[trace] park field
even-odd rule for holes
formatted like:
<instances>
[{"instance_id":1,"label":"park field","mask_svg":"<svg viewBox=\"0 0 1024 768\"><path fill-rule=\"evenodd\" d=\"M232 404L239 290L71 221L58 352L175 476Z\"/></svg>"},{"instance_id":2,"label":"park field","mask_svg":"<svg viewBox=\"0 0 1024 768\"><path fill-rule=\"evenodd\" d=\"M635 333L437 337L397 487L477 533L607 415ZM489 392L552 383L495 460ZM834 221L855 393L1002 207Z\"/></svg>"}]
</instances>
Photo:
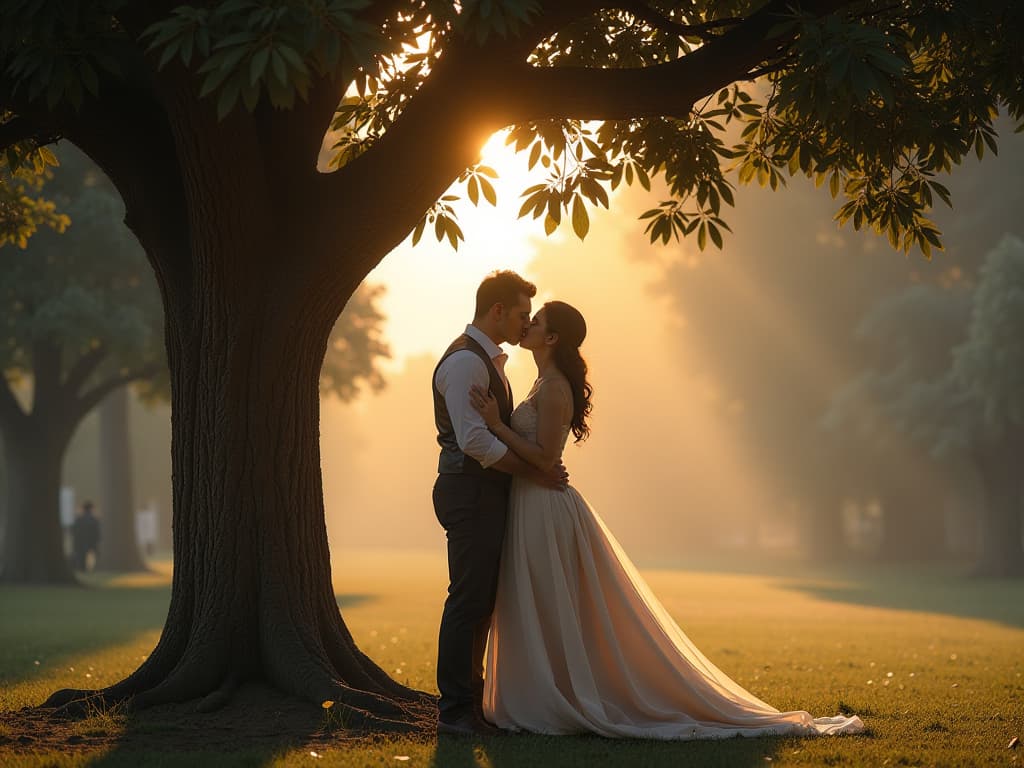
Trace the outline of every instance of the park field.
<instances>
[{"instance_id":1,"label":"park field","mask_svg":"<svg viewBox=\"0 0 1024 768\"><path fill-rule=\"evenodd\" d=\"M471 741L417 737L359 737L344 733L319 707L280 699L257 687L244 689L225 710L200 716L187 707L165 707L128 715L121 711L98 712L81 721L59 722L16 710L39 703L57 687L102 687L131 672L156 643L169 599L169 568L157 566L154 574L121 578L92 577L87 588L0 588L0 765L7 766L410 766L505 768L560 766L709 766L1024 766L1024 748L1010 748L1013 738L1024 739L1024 583L964 579L957 568L885 569L867 565L823 571L782 564L740 573L693 567L686 568L643 571L653 589L697 646L742 685L780 709L806 709L817 715L856 712L866 721L867 734L834 738L771 738L682 743L615 741L591 737L507 736ZM437 626L447 572L441 553L335 552L336 592L348 624L361 647L397 679L433 692Z\"/></svg>"}]
</instances>

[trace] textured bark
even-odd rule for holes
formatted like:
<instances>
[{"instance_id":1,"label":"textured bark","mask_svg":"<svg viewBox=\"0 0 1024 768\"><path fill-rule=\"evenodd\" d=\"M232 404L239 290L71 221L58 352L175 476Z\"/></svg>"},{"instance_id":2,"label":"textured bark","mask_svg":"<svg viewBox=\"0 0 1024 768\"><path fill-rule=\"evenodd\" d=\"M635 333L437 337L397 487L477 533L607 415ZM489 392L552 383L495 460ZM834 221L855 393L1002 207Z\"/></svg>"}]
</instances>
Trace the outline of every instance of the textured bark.
<instances>
[{"instance_id":1,"label":"textured bark","mask_svg":"<svg viewBox=\"0 0 1024 768\"><path fill-rule=\"evenodd\" d=\"M129 421L129 396L127 388L121 387L106 397L99 409L100 424L99 459L101 482L100 505L102 532L97 563L97 570L119 572L146 571L146 566L141 556L136 534L132 463Z\"/></svg>"},{"instance_id":2,"label":"textured bark","mask_svg":"<svg viewBox=\"0 0 1024 768\"><path fill-rule=\"evenodd\" d=\"M0 582L32 584L53 583L76 583L75 578L64 552L59 506L61 464L67 441L39 429L27 428L15 432L5 431L5 454L7 486L7 518L2 559L0 563Z\"/></svg>"},{"instance_id":3,"label":"textured bark","mask_svg":"<svg viewBox=\"0 0 1024 768\"><path fill-rule=\"evenodd\" d=\"M95 704L129 700L134 708L199 699L201 708L221 706L240 682L257 679L311 702L333 701L346 708L346 723L388 729L419 728L434 721L434 698L395 683L354 645L334 597L323 504L319 449L319 374L330 331L345 301L364 275L346 278L346 290L297 256L315 249L287 209L278 207L259 164L246 157L246 133L223 128L225 161L189 164L191 251L187 275L164 263L165 326L171 379L174 573L169 613L159 645L133 675L103 691L66 690L55 693L45 705L79 710ZM221 128L206 127L212 144ZM188 147L202 153L212 151L208 145ZM174 289L187 282L188 292Z\"/></svg>"}]
</instances>

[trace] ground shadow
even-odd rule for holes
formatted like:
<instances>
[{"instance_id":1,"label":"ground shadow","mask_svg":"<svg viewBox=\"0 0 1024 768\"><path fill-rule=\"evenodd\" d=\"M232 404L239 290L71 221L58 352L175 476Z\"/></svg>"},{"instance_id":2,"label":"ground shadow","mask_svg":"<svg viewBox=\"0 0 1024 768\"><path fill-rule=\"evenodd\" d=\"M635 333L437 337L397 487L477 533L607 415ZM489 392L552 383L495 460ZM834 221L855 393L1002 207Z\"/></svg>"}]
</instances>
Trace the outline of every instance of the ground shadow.
<instances>
[{"instance_id":1,"label":"ground shadow","mask_svg":"<svg viewBox=\"0 0 1024 768\"><path fill-rule=\"evenodd\" d=\"M970 564L962 561L899 564L864 561L818 564L789 559L752 556L751 557L703 558L697 556L683 560L644 562L643 569L687 572L765 576L776 580L776 586L810 595L828 601L899 610L945 614L950 616L985 620L1016 628L1024 627L1024 579L1004 579L980 578L969 575Z\"/></svg>"},{"instance_id":2,"label":"ground shadow","mask_svg":"<svg viewBox=\"0 0 1024 768\"><path fill-rule=\"evenodd\" d=\"M210 713L197 713L194 701L178 705L161 706L128 714L117 708L79 720L57 719L47 710L29 709L14 713L0 713L0 723L8 734L15 729L20 732L15 748L41 753L84 753L86 765L108 768L158 763L162 766L231 765L251 766L268 764L278 755L295 747L313 751L337 747L339 736L323 709L318 705L285 696L266 685L254 683L242 686L223 709Z\"/></svg>"},{"instance_id":3,"label":"ground shadow","mask_svg":"<svg viewBox=\"0 0 1024 768\"><path fill-rule=\"evenodd\" d=\"M0 588L0 616L4 617L0 632L0 667L4 672L0 682L5 687L24 682L50 670L75 666L85 657L132 641L147 633L157 633L163 628L170 600L170 584L161 583L148 586L109 586L100 584L62 587L7 586ZM343 609L365 604L375 598L369 594L335 594L337 604ZM58 625L65 631L53 632L55 617L59 617Z\"/></svg>"},{"instance_id":4,"label":"ground shadow","mask_svg":"<svg viewBox=\"0 0 1024 768\"><path fill-rule=\"evenodd\" d=\"M140 587L5 587L0 590L0 614L6 619L0 630L0 666L5 672L2 682L6 686L22 682L58 667L73 666L84 657L132 641L144 633L159 631L166 618L170 594L168 585ZM55 617L59 617L57 624L62 631L54 631Z\"/></svg>"},{"instance_id":5,"label":"ground shadow","mask_svg":"<svg viewBox=\"0 0 1024 768\"><path fill-rule=\"evenodd\" d=\"M340 609L345 609L363 605L376 599L376 595L366 594L336 594L335 597Z\"/></svg>"},{"instance_id":6,"label":"ground shadow","mask_svg":"<svg viewBox=\"0 0 1024 768\"><path fill-rule=\"evenodd\" d=\"M476 741L450 738L440 739L430 763L431 768L479 768L482 764L496 768L535 768L539 766L643 766L647 768L677 768L681 765L715 768L735 768L762 766L786 750L797 749L798 740L785 738L737 738L680 742L622 739L608 739L592 736L560 736L508 735Z\"/></svg>"},{"instance_id":7,"label":"ground shadow","mask_svg":"<svg viewBox=\"0 0 1024 768\"><path fill-rule=\"evenodd\" d=\"M822 600L889 609L935 613L958 617L985 620L1015 628L1024 628L1024 580L1003 580L981 579L942 573L903 570L843 581L784 581L778 586L811 595Z\"/></svg>"}]
</instances>

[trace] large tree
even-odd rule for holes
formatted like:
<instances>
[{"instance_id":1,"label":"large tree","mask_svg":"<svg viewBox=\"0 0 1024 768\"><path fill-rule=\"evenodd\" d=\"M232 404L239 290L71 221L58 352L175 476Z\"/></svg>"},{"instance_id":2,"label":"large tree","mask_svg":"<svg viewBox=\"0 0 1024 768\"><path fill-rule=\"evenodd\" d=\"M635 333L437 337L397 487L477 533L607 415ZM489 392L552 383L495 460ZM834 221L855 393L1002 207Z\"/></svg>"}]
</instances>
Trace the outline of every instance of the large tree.
<instances>
[{"instance_id":1,"label":"large tree","mask_svg":"<svg viewBox=\"0 0 1024 768\"><path fill-rule=\"evenodd\" d=\"M96 568L110 572L144 569L136 538L127 389L134 386L144 402L164 401L169 395L162 346L162 316L157 289L139 245L123 224L123 206L115 189L93 162L65 142L60 149L61 166L49 169L39 191L51 225L34 237L0 236L0 319L8 328L0 365L10 384L9 407L0 420L0 435L7 439L4 517L11 520L0 557L0 580L21 583L48 583L74 580L64 558L57 492L66 448L79 425L94 406L99 410L98 471L102 533ZM378 389L385 383L376 363L390 352L381 338L382 315L376 305L383 287L363 284L335 323L321 373L322 394L348 401L365 388Z\"/></svg>"},{"instance_id":2,"label":"large tree","mask_svg":"<svg viewBox=\"0 0 1024 768\"><path fill-rule=\"evenodd\" d=\"M102 692L61 691L49 703L62 704L90 696L145 705L204 697L205 705L219 704L240 680L257 677L309 700L334 700L349 708L349 723L407 722L432 713L432 699L395 683L354 645L332 596L318 457L318 375L332 325L361 279L412 230L459 241L447 188L461 178L471 199L490 198L489 169L477 166L479 149L493 131L513 125L512 140L552 176L528 192L523 213L544 216L550 230L565 216L579 235L587 231L587 206L608 203L607 187L663 173L675 197L650 212L652 240L692 232L701 244L722 241L721 207L733 199L720 160L735 161L739 178L776 185L784 170L813 174L846 198L840 216L887 232L895 245L929 250L938 238L923 212L944 189L933 179L973 148L994 145L993 117L999 104L1022 116L1020 6L1012 2L699 1L503 0L376 2L361 0L229 0L196 4L91 2L7 0L1 41L0 140L17 160L58 135L72 139L103 167L124 196L127 222L147 251L163 296L172 394L176 569L168 620L158 646L132 676ZM315 167L325 132L331 123L339 133L332 174ZM738 150L729 149L724 137L735 121L746 122Z\"/></svg>"}]
</instances>

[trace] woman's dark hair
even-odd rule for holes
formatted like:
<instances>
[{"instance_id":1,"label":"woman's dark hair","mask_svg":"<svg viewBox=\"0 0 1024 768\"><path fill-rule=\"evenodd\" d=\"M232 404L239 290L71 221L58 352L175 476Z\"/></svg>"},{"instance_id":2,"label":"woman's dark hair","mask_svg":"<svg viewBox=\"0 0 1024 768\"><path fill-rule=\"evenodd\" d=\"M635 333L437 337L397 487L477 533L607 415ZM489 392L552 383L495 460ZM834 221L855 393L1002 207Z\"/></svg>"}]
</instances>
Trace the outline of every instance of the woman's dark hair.
<instances>
[{"instance_id":1,"label":"woman's dark hair","mask_svg":"<svg viewBox=\"0 0 1024 768\"><path fill-rule=\"evenodd\" d=\"M555 364L569 382L573 397L573 411L571 423L571 429L577 443L585 439L591 432L586 420L592 410L591 398L593 390L591 384L587 380L588 366L581 354L579 348L586 336L587 330L585 321L581 313L570 305L559 301L552 301L544 304L546 326L549 333L555 333L559 336L553 352L553 357Z\"/></svg>"},{"instance_id":2,"label":"woman's dark hair","mask_svg":"<svg viewBox=\"0 0 1024 768\"><path fill-rule=\"evenodd\" d=\"M535 285L514 272L509 270L491 272L482 282L477 289L474 319L478 319L486 315L494 304L501 303L511 308L517 304L520 294L532 299L536 293Z\"/></svg>"}]
</instances>

